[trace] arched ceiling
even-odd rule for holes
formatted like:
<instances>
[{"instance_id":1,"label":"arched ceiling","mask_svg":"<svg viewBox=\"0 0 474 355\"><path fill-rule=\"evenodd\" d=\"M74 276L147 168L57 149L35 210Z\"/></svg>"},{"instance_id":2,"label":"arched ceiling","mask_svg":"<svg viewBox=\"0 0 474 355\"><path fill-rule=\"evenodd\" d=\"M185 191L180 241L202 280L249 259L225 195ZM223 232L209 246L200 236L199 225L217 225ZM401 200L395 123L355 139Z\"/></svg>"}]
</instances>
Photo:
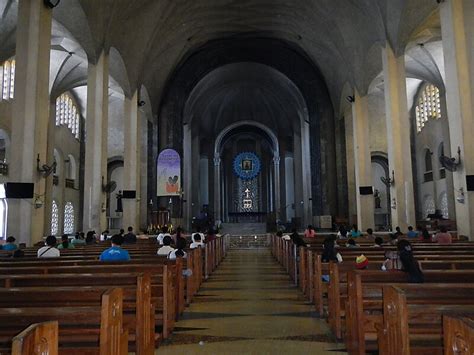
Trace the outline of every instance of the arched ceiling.
<instances>
[{"instance_id":1,"label":"arched ceiling","mask_svg":"<svg viewBox=\"0 0 474 355\"><path fill-rule=\"evenodd\" d=\"M185 107L183 124L193 124L193 129L198 129L204 135L209 134L214 135L218 133L225 127L236 122L245 120L263 123L274 131L289 135L295 130L299 131L301 119L309 120L306 104L299 90L293 82L284 75L271 67L258 63L244 62L225 65L209 73L197 84L191 93Z\"/></svg>"},{"instance_id":2,"label":"arched ceiling","mask_svg":"<svg viewBox=\"0 0 474 355\"><path fill-rule=\"evenodd\" d=\"M399 54L403 53L412 35L439 5L433 0L210 0L133 0L63 0L53 13L54 19L65 28L84 50L90 62L95 62L102 49L115 48L121 62L117 66L127 71L117 81L133 90L144 84L148 89L150 97L159 102L167 82L178 65L195 51L210 41L238 36L263 37L281 40L300 50L320 69L326 81L333 102L337 107L343 86L347 82L364 94L381 67L380 52L373 47L389 42ZM0 55L14 49L15 15L16 0L0 0ZM130 89L122 87L125 94Z\"/></svg>"}]
</instances>

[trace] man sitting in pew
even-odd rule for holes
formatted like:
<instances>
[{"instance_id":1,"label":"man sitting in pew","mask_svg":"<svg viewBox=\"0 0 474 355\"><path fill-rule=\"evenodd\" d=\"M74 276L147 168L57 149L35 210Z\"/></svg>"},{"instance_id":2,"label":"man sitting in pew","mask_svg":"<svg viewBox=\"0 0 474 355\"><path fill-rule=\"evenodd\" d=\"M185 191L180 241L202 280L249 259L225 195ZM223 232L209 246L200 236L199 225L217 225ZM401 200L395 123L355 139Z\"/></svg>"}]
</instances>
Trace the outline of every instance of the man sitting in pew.
<instances>
[{"instance_id":1,"label":"man sitting in pew","mask_svg":"<svg viewBox=\"0 0 474 355\"><path fill-rule=\"evenodd\" d=\"M174 249L175 248L171 247L172 240L171 236L168 235L163 238L163 246L158 249L157 254L157 255L168 256L170 253L174 251Z\"/></svg>"},{"instance_id":2,"label":"man sitting in pew","mask_svg":"<svg viewBox=\"0 0 474 355\"><path fill-rule=\"evenodd\" d=\"M46 245L40 248L37 252L37 257L40 258L44 258L59 257L60 255L60 251L55 247L57 242L56 237L52 235L51 235L46 238Z\"/></svg>"},{"instance_id":3,"label":"man sitting in pew","mask_svg":"<svg viewBox=\"0 0 474 355\"><path fill-rule=\"evenodd\" d=\"M127 250L122 249L121 246L123 243L123 236L116 234L111 239L112 244L111 248L105 250L100 256L100 261L130 261L130 256Z\"/></svg>"}]
</instances>

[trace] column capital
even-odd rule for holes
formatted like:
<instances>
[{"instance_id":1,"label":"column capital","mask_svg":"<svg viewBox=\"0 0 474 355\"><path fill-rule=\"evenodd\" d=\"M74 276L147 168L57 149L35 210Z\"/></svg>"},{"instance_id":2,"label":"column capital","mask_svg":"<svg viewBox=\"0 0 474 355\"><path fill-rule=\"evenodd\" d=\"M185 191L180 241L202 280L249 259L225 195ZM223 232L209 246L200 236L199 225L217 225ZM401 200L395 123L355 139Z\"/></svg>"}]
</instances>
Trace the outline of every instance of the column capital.
<instances>
[{"instance_id":1,"label":"column capital","mask_svg":"<svg viewBox=\"0 0 474 355\"><path fill-rule=\"evenodd\" d=\"M219 155L215 155L214 158L214 164L215 166L219 166L221 163L221 157Z\"/></svg>"},{"instance_id":2,"label":"column capital","mask_svg":"<svg viewBox=\"0 0 474 355\"><path fill-rule=\"evenodd\" d=\"M280 163L280 156L275 155L273 158L273 162L275 165L279 165Z\"/></svg>"}]
</instances>

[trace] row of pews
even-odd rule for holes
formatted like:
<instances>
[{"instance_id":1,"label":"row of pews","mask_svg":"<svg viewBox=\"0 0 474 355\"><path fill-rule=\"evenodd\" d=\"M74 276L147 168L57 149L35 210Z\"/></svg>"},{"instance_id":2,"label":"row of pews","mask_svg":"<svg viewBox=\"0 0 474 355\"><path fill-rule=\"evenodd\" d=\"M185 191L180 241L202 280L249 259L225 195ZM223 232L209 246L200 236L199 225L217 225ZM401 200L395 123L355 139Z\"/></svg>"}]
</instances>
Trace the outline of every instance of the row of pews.
<instances>
[{"instance_id":1,"label":"row of pews","mask_svg":"<svg viewBox=\"0 0 474 355\"><path fill-rule=\"evenodd\" d=\"M174 261L156 255L157 245L155 240L140 240L135 244L123 246L130 252L131 262L99 262L98 258L101 252L108 247L108 243L61 250L61 258L36 259L36 248L25 248L25 257L17 259L0 258L0 354L84 354L119 355L134 352L138 354L154 354L155 348L172 333L176 321L193 299L203 281L214 271L226 254L228 246L228 236L222 236L206 244L204 249L187 250L187 259L179 258ZM183 270L189 271L183 275Z\"/></svg>"},{"instance_id":2,"label":"row of pews","mask_svg":"<svg viewBox=\"0 0 474 355\"><path fill-rule=\"evenodd\" d=\"M385 245L381 248L372 247L374 241L362 238L357 239L360 248L344 248L345 241L337 241L340 245L338 251L343 257L343 263L322 263L321 258L323 238L305 239L307 246L296 247L292 241L272 236L272 253L304 294L307 300L314 304L318 315L327 319L330 329L338 339L343 340L349 353L354 354L378 353L383 354L474 354L474 243L458 242L448 245L414 242L413 247L415 256L420 263L426 279L423 284L408 283L407 275L401 271L382 271L381 266L384 260L384 253L388 250L396 250L395 246ZM369 267L365 270L357 270L355 266L355 258L362 253L369 258ZM323 275L329 275L329 282L323 282Z\"/></svg>"}]
</instances>

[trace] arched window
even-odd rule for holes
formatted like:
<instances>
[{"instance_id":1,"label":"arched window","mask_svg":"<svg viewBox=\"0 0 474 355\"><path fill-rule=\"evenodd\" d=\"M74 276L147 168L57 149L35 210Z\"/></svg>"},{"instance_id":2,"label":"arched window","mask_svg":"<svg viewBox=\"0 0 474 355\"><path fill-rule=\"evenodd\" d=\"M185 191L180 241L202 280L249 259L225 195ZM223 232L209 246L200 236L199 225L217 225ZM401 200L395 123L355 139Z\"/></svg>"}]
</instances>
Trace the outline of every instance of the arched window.
<instances>
[{"instance_id":1,"label":"arched window","mask_svg":"<svg viewBox=\"0 0 474 355\"><path fill-rule=\"evenodd\" d=\"M8 100L13 99L14 95L14 90L15 68L16 64L14 59L10 59L0 64L0 100Z\"/></svg>"},{"instance_id":2,"label":"arched window","mask_svg":"<svg viewBox=\"0 0 474 355\"><path fill-rule=\"evenodd\" d=\"M75 222L74 217L74 208L72 203L71 202L67 202L65 206L64 213L64 233L67 234L72 234L74 231L75 226L74 223Z\"/></svg>"},{"instance_id":3,"label":"arched window","mask_svg":"<svg viewBox=\"0 0 474 355\"><path fill-rule=\"evenodd\" d=\"M431 195L427 195L424 199L423 210L424 208L424 217L426 218L428 215L433 214L436 212L435 203L433 198Z\"/></svg>"},{"instance_id":4,"label":"arched window","mask_svg":"<svg viewBox=\"0 0 474 355\"><path fill-rule=\"evenodd\" d=\"M51 234L53 235L57 235L59 232L59 211L58 206L55 200L53 200L52 205L51 225Z\"/></svg>"},{"instance_id":5,"label":"arched window","mask_svg":"<svg viewBox=\"0 0 474 355\"><path fill-rule=\"evenodd\" d=\"M424 156L425 166L424 181L427 182L433 181L433 177L432 158L432 153L428 148L425 152L425 158Z\"/></svg>"},{"instance_id":6,"label":"arched window","mask_svg":"<svg viewBox=\"0 0 474 355\"><path fill-rule=\"evenodd\" d=\"M424 90L420 93L418 98L417 105L415 110L416 114L416 118L417 132L419 133L425 125L428 119L437 119L441 118L441 109L440 96L439 89L435 86L431 84L425 86Z\"/></svg>"},{"instance_id":7,"label":"arched window","mask_svg":"<svg viewBox=\"0 0 474 355\"><path fill-rule=\"evenodd\" d=\"M448 219L449 219L449 213L448 204L448 200L446 191L445 191L440 195L439 202L439 207L441 211L443 218Z\"/></svg>"},{"instance_id":8,"label":"arched window","mask_svg":"<svg viewBox=\"0 0 474 355\"><path fill-rule=\"evenodd\" d=\"M440 179L444 179L446 176L446 171L445 169L441 164L439 170ZM444 144L443 142L439 145L438 152L438 156L440 157L444 156Z\"/></svg>"},{"instance_id":9,"label":"arched window","mask_svg":"<svg viewBox=\"0 0 474 355\"><path fill-rule=\"evenodd\" d=\"M56 126L62 125L67 126L76 139L80 138L79 137L79 122L80 120L79 111L74 101L69 94L65 93L56 98Z\"/></svg>"}]
</instances>

